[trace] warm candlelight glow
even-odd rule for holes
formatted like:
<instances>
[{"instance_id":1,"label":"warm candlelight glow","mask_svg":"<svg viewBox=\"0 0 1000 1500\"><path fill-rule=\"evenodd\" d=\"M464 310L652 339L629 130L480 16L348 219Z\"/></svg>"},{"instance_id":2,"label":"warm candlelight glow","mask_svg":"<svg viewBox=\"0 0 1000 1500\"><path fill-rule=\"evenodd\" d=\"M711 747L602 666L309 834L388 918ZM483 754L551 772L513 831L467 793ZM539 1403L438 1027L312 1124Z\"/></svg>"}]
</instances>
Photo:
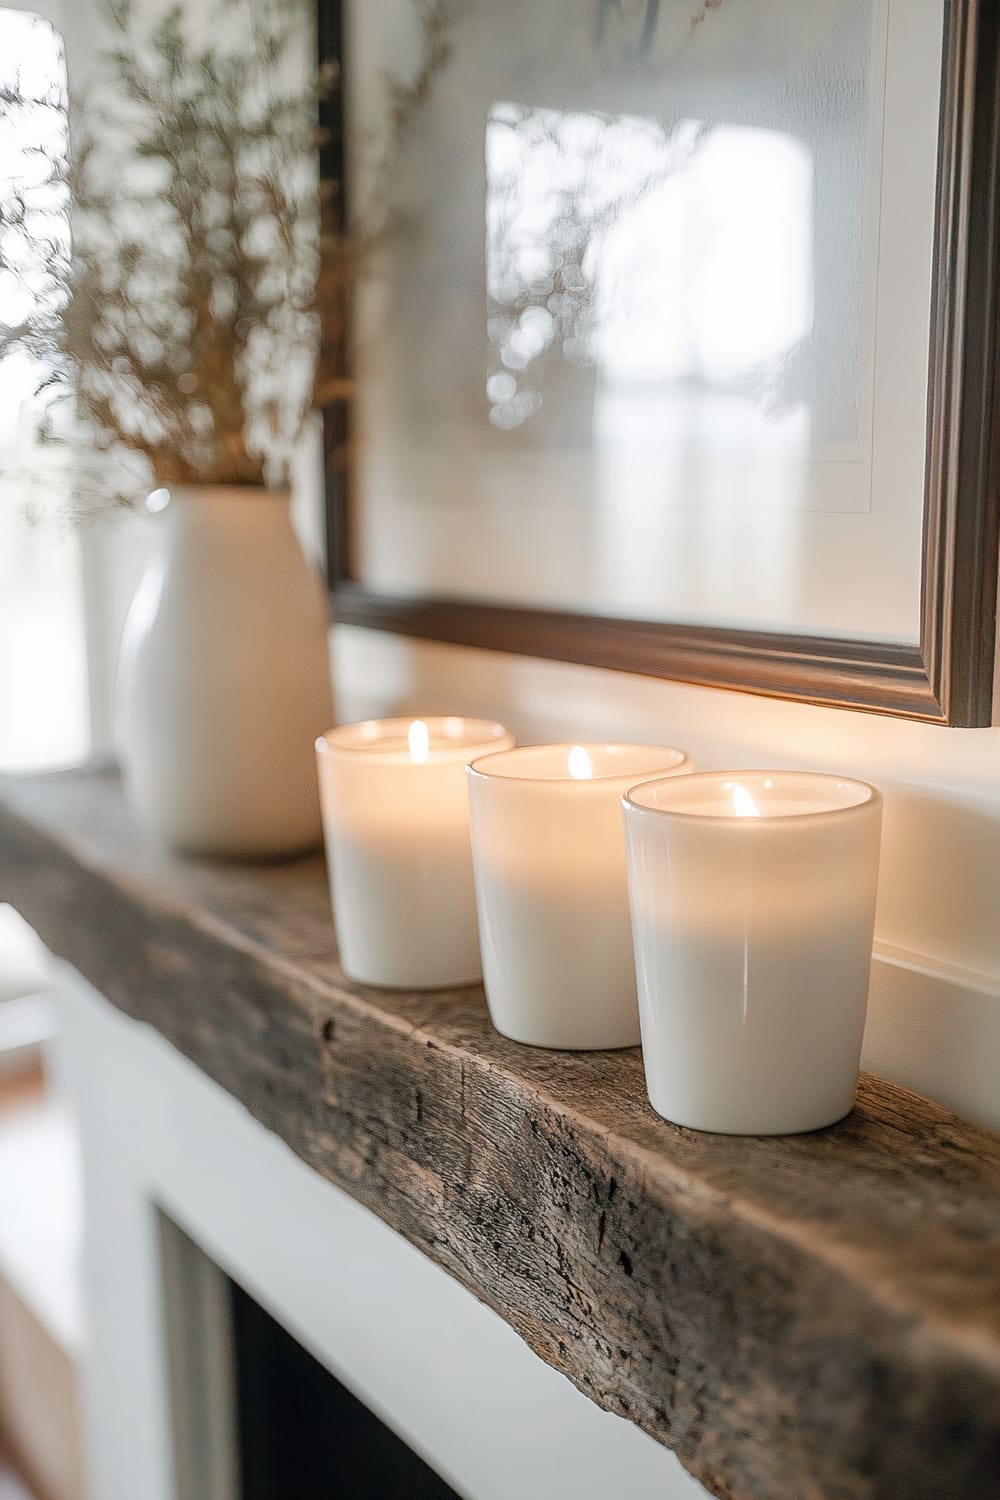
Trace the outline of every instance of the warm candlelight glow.
<instances>
[{"instance_id":1,"label":"warm candlelight glow","mask_svg":"<svg viewBox=\"0 0 1000 1500\"><path fill-rule=\"evenodd\" d=\"M408 732L408 743L410 756L413 763L424 763L428 761L429 747L429 733L427 725L421 720L411 722Z\"/></svg>"},{"instance_id":2,"label":"warm candlelight glow","mask_svg":"<svg viewBox=\"0 0 1000 1500\"><path fill-rule=\"evenodd\" d=\"M569 752L567 759L567 768L571 777L580 780L592 779L593 773L591 760L587 751L580 745L575 745Z\"/></svg>"},{"instance_id":3,"label":"warm candlelight glow","mask_svg":"<svg viewBox=\"0 0 1000 1500\"><path fill-rule=\"evenodd\" d=\"M738 783L733 783L731 790L732 800L735 813L739 817L760 817L761 813L754 799L744 786Z\"/></svg>"},{"instance_id":4,"label":"warm candlelight glow","mask_svg":"<svg viewBox=\"0 0 1000 1500\"><path fill-rule=\"evenodd\" d=\"M513 737L499 724L474 718L428 715L424 718L396 717L334 728L319 740L317 760L331 888L341 965L350 977L362 983L402 989L437 989L477 982L482 973L471 862L466 765L471 759L513 749Z\"/></svg>"},{"instance_id":5,"label":"warm candlelight glow","mask_svg":"<svg viewBox=\"0 0 1000 1500\"><path fill-rule=\"evenodd\" d=\"M691 1129L733 1135L783 1135L822 1129L847 1115L854 1104L870 980L881 827L881 797L869 784L824 773L745 769L637 782L623 797L629 889L644 1065L650 1102L661 1117Z\"/></svg>"},{"instance_id":6,"label":"warm candlelight glow","mask_svg":"<svg viewBox=\"0 0 1000 1500\"><path fill-rule=\"evenodd\" d=\"M620 743L564 743L524 747L482 757L470 765L468 782L474 875L482 943L484 985L491 1018L499 1032L526 1045L589 1051L638 1045L639 1023L620 808L622 795L641 779L686 773L689 763L683 752L669 747Z\"/></svg>"}]
</instances>

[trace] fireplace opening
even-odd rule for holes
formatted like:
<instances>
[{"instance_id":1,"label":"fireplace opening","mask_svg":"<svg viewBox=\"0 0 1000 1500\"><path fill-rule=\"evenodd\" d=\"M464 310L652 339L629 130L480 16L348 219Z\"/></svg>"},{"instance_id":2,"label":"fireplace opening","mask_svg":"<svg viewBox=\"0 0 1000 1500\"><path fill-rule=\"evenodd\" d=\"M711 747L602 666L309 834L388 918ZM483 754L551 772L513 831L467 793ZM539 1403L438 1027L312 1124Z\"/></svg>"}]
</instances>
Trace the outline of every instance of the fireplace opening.
<instances>
[{"instance_id":1,"label":"fireplace opening","mask_svg":"<svg viewBox=\"0 0 1000 1500\"><path fill-rule=\"evenodd\" d=\"M157 1213L173 1451L174 1489L180 1500L458 1500L457 1492L162 1211Z\"/></svg>"},{"instance_id":2,"label":"fireplace opening","mask_svg":"<svg viewBox=\"0 0 1000 1500\"><path fill-rule=\"evenodd\" d=\"M231 1310L235 1367L235 1399L241 1500L446 1500L457 1493L238 1285L230 1282Z\"/></svg>"},{"instance_id":3,"label":"fireplace opening","mask_svg":"<svg viewBox=\"0 0 1000 1500\"><path fill-rule=\"evenodd\" d=\"M457 1493L326 1369L241 1288L230 1283L235 1362L235 1396L241 1500L390 1500L446 1500Z\"/></svg>"}]
</instances>

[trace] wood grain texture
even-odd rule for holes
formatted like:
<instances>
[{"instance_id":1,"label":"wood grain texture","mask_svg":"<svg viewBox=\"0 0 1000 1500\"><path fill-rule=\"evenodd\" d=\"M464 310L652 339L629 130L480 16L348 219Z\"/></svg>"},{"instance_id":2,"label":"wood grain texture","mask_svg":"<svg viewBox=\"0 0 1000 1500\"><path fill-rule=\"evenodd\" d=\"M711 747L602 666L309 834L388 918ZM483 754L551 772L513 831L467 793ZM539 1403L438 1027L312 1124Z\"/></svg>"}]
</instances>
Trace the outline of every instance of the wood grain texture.
<instances>
[{"instance_id":1,"label":"wood grain texture","mask_svg":"<svg viewBox=\"0 0 1000 1500\"><path fill-rule=\"evenodd\" d=\"M0 898L12 901L48 942L126 1013L153 1025L317 1170L352 1194L499 1312L539 1354L601 1405L632 1420L667 1446L717 1495L743 1500L975 1500L1000 1494L1000 1139L917 1096L869 1076L855 1112L837 1128L797 1138L741 1139L701 1135L665 1124L647 1106L640 1053L562 1054L522 1048L491 1030L480 990L387 994L348 983L337 964L322 861L255 867L185 863L154 850L131 827L114 777L80 774L0 782Z\"/></svg>"}]
</instances>

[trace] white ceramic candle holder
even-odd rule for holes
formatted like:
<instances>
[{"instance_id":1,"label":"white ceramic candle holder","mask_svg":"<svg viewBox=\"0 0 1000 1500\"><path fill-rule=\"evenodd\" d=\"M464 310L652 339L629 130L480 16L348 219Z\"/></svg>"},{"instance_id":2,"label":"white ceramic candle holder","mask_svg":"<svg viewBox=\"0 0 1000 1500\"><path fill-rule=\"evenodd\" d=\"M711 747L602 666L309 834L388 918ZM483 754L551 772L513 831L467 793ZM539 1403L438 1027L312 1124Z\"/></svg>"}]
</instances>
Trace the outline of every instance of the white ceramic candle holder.
<instances>
[{"instance_id":1,"label":"white ceramic candle holder","mask_svg":"<svg viewBox=\"0 0 1000 1500\"><path fill-rule=\"evenodd\" d=\"M639 1032L619 802L624 791L642 776L674 775L691 767L680 750L644 745L610 744L562 745L525 747L475 761L468 769L473 851L485 988L492 1021L500 1032L517 1041L548 1048L599 1049L637 1045Z\"/></svg>"},{"instance_id":2,"label":"white ceramic candle holder","mask_svg":"<svg viewBox=\"0 0 1000 1500\"><path fill-rule=\"evenodd\" d=\"M763 1135L805 1132L830 1125L848 1113L854 1104L868 995L883 802L877 789L859 781L800 772L729 772L644 783L623 798L644 1061L650 1102L658 1113L677 1124L711 1132Z\"/></svg>"},{"instance_id":3,"label":"white ceramic candle holder","mask_svg":"<svg viewBox=\"0 0 1000 1500\"><path fill-rule=\"evenodd\" d=\"M500 724L458 717L429 717L422 720L395 719L367 722L332 730L317 741L318 770L334 917L343 968L350 977L363 983L398 988L440 988L479 982L481 974L471 859L465 768L471 758L513 746L515 738Z\"/></svg>"}]
</instances>

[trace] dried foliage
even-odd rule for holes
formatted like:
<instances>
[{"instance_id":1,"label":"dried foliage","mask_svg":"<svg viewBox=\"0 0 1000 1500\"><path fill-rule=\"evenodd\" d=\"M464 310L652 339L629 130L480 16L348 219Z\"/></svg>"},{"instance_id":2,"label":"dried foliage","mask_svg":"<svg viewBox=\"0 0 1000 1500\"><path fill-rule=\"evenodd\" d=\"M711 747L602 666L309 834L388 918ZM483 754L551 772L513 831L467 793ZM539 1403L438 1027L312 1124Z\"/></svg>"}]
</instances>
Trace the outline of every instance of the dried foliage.
<instances>
[{"instance_id":1,"label":"dried foliage","mask_svg":"<svg viewBox=\"0 0 1000 1500\"><path fill-rule=\"evenodd\" d=\"M727 0L682 0L669 18L661 0L596 0L594 19L595 43L600 47L613 35L624 41L629 52L638 59L647 58L652 51L662 20L666 31L667 19L681 23L681 45L690 40L711 12L722 9Z\"/></svg>"},{"instance_id":2,"label":"dried foliage","mask_svg":"<svg viewBox=\"0 0 1000 1500\"><path fill-rule=\"evenodd\" d=\"M45 366L43 437L78 451L77 490L132 503L150 486L192 482L285 483L294 449L310 412L344 391L347 312L352 289L391 227L390 188L395 157L450 48L442 0L410 0L420 24L423 51L413 77L387 79L385 130L380 135L375 183L362 219L345 222L340 182L318 182L318 106L340 83L330 65L303 87L312 40L313 8L302 0L222 0L211 15L177 5L153 15L150 0L104 0L116 38L86 99L73 109L72 150L52 153L44 184L14 187L0 207L0 274L16 275L30 294L30 307L17 327L0 327L0 358L18 351ZM61 189L72 197L72 248L59 233L40 233L30 194ZM210 40L195 37L195 22Z\"/></svg>"}]
</instances>

